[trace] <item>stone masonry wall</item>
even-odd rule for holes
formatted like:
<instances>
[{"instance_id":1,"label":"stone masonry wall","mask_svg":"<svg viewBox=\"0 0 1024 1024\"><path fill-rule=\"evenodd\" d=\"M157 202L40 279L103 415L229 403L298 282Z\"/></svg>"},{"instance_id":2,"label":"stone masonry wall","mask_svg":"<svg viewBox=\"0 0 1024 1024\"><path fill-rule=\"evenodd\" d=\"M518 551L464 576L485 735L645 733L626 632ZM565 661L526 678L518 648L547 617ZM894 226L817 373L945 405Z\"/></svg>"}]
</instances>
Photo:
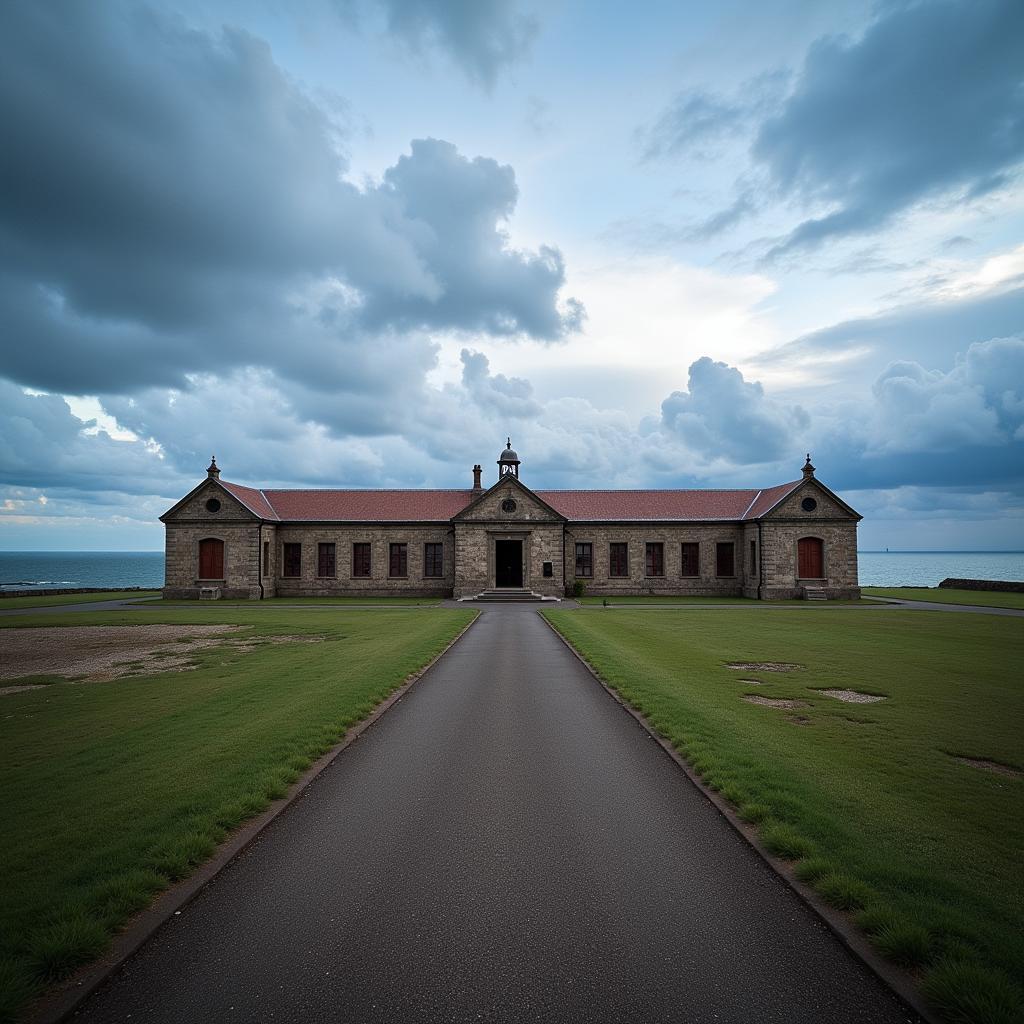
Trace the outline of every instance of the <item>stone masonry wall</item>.
<instances>
[{"instance_id":1,"label":"stone masonry wall","mask_svg":"<svg viewBox=\"0 0 1024 1024\"><path fill-rule=\"evenodd\" d=\"M299 525L281 523L276 530L273 559L275 592L277 596L450 596L454 581L454 545L451 527L446 524ZM423 576L425 543L443 543L444 577L430 578ZM371 547L371 576L355 578L352 573L352 547L353 543L369 543ZM286 542L302 544L301 577L283 577L283 546ZM319 543L335 543L336 573L334 577L318 577L318 547ZM405 543L407 547L407 577L390 577L390 543Z\"/></svg>"},{"instance_id":2,"label":"stone masonry wall","mask_svg":"<svg viewBox=\"0 0 1024 1024\"><path fill-rule=\"evenodd\" d=\"M763 594L764 599L787 599L803 597L806 584L823 587L827 597L834 599L851 599L861 596L858 582L856 521L849 520L844 522L805 522L767 521L763 528L764 587ZM824 579L820 581L802 581L798 579L798 540L804 537L816 537L823 541Z\"/></svg>"},{"instance_id":3,"label":"stone masonry wall","mask_svg":"<svg viewBox=\"0 0 1024 1024\"><path fill-rule=\"evenodd\" d=\"M256 565L258 546L258 523L227 519L218 522L200 523L168 523L166 528L164 596L168 598L198 598L200 587L218 587L223 598L247 599L260 597ZM220 581L199 580L199 541L208 538L216 538L224 542L224 578Z\"/></svg>"},{"instance_id":4,"label":"stone masonry wall","mask_svg":"<svg viewBox=\"0 0 1024 1024\"><path fill-rule=\"evenodd\" d=\"M744 528L737 524L592 524L574 523L566 527L565 548L566 570L570 586L575 579L575 542L590 542L593 547L593 577L581 578L587 594L597 596L652 595L737 596L743 592L745 557ZM658 541L664 545L664 577L650 577L645 574L645 544ZM716 577L716 545L719 541L734 543L735 576ZM610 577L610 543L628 543L629 577ZM682 542L699 542L699 577L682 577Z\"/></svg>"},{"instance_id":5,"label":"stone masonry wall","mask_svg":"<svg viewBox=\"0 0 1024 1024\"><path fill-rule=\"evenodd\" d=\"M523 587L546 596L562 596L564 589L562 557L562 523L527 522L522 520L517 522L456 522L455 527L455 560L454 597L472 596L495 586L494 544L495 540L520 540L523 544ZM551 562L552 577L543 576L544 562Z\"/></svg>"}]
</instances>

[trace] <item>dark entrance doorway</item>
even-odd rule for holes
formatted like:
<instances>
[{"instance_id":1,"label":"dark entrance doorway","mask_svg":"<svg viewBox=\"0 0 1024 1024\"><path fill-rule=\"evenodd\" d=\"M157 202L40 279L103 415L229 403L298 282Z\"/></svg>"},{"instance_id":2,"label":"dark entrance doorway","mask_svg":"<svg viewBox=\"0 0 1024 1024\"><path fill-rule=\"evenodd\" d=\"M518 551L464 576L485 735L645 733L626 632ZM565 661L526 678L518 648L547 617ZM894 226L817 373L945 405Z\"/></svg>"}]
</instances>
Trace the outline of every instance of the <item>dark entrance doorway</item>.
<instances>
[{"instance_id":1,"label":"dark entrance doorway","mask_svg":"<svg viewBox=\"0 0 1024 1024\"><path fill-rule=\"evenodd\" d=\"M522 550L522 540L495 540L495 587L522 587L523 583Z\"/></svg>"}]
</instances>

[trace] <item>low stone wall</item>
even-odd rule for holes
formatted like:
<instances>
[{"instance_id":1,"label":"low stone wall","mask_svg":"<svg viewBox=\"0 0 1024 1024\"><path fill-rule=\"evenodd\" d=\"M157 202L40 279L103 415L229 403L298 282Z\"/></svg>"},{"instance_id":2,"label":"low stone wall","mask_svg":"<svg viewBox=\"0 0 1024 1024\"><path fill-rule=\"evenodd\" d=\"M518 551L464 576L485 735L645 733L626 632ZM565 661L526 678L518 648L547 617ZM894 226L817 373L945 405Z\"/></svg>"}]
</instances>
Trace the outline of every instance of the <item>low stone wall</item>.
<instances>
[{"instance_id":1,"label":"low stone wall","mask_svg":"<svg viewBox=\"0 0 1024 1024\"><path fill-rule=\"evenodd\" d=\"M106 587L84 588L38 588L0 591L0 598L29 597L43 595L47 596L101 593L129 593L143 591L159 590L159 587L135 587Z\"/></svg>"},{"instance_id":2,"label":"low stone wall","mask_svg":"<svg viewBox=\"0 0 1024 1024\"><path fill-rule=\"evenodd\" d=\"M1020 593L1024 593L1024 582L1012 581L1000 581L947 578L938 584L939 588Z\"/></svg>"}]
</instances>

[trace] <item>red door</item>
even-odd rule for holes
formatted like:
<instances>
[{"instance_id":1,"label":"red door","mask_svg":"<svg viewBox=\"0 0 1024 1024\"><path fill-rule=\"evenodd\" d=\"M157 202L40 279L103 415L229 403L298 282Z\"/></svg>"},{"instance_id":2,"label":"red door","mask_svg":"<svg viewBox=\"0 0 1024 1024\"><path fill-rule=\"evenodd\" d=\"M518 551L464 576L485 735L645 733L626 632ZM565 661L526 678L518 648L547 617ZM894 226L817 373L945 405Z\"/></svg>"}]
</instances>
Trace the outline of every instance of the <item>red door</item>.
<instances>
[{"instance_id":1,"label":"red door","mask_svg":"<svg viewBox=\"0 0 1024 1024\"><path fill-rule=\"evenodd\" d=\"M199 578L206 580L223 580L223 553L224 545L222 540L209 538L199 542Z\"/></svg>"},{"instance_id":2,"label":"red door","mask_svg":"<svg viewBox=\"0 0 1024 1024\"><path fill-rule=\"evenodd\" d=\"M823 565L823 543L819 538L801 538L798 542L798 577L802 579L819 579L824 578Z\"/></svg>"}]
</instances>

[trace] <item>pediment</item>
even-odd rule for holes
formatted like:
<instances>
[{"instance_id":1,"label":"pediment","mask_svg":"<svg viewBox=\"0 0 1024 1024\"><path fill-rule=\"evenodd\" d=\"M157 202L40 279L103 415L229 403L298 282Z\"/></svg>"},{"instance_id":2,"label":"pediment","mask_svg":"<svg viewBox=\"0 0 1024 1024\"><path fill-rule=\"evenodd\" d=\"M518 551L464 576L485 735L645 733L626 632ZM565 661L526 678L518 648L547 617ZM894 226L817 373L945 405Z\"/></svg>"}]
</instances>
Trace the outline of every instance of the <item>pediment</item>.
<instances>
[{"instance_id":1,"label":"pediment","mask_svg":"<svg viewBox=\"0 0 1024 1024\"><path fill-rule=\"evenodd\" d=\"M259 518L216 480L208 479L202 482L160 518L164 522L186 521L193 522L214 522L228 520L236 521L241 520L255 521ZM206 505L212 500L219 502L219 508L213 511Z\"/></svg>"},{"instance_id":2,"label":"pediment","mask_svg":"<svg viewBox=\"0 0 1024 1024\"><path fill-rule=\"evenodd\" d=\"M861 520L861 516L828 488L814 477L802 483L779 503L765 514L764 519L832 520L836 519ZM813 509L804 509L805 499L812 499L815 504Z\"/></svg>"},{"instance_id":3,"label":"pediment","mask_svg":"<svg viewBox=\"0 0 1024 1024\"><path fill-rule=\"evenodd\" d=\"M525 523L548 522L564 522L565 518L546 503L514 476L509 475L500 479L454 517L452 521L473 522Z\"/></svg>"}]
</instances>

